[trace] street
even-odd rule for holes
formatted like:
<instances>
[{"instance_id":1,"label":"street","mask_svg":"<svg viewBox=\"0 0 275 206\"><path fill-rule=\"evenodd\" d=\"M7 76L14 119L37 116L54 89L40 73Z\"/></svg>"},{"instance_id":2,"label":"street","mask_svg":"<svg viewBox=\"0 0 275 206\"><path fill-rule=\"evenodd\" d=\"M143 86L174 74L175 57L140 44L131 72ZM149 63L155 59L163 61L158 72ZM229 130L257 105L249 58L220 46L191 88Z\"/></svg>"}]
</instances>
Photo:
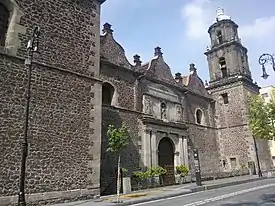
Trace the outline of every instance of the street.
<instances>
[{"instance_id":1,"label":"street","mask_svg":"<svg viewBox=\"0 0 275 206\"><path fill-rule=\"evenodd\" d=\"M163 200L158 200L145 203L136 204L134 205L153 206L193 206L197 205L214 206L255 206L262 205L266 206L271 205L275 206L275 179L268 179L265 180L234 186L213 190L184 195Z\"/></svg>"}]
</instances>

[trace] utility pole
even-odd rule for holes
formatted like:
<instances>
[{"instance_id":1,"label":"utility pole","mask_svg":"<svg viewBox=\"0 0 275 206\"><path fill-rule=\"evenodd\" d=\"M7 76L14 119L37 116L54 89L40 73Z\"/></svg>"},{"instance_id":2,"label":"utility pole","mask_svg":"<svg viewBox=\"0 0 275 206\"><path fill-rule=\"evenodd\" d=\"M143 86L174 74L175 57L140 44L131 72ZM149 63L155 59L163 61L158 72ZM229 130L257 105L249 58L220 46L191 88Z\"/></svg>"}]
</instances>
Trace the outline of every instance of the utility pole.
<instances>
[{"instance_id":1,"label":"utility pole","mask_svg":"<svg viewBox=\"0 0 275 206\"><path fill-rule=\"evenodd\" d=\"M195 167L196 181L197 186L202 186L201 177L200 165L199 156L199 150L196 148L193 149L194 155L194 163Z\"/></svg>"},{"instance_id":2,"label":"utility pole","mask_svg":"<svg viewBox=\"0 0 275 206\"><path fill-rule=\"evenodd\" d=\"M258 151L257 143L255 137L253 136L254 145L255 149L256 156L258 171L258 176L261 177L262 177L262 171L261 171L259 158Z\"/></svg>"},{"instance_id":3,"label":"utility pole","mask_svg":"<svg viewBox=\"0 0 275 206\"><path fill-rule=\"evenodd\" d=\"M29 114L30 99L31 85L31 77L32 65L33 55L38 49L38 40L40 33L40 27L36 26L30 39L28 42L27 49L27 53L28 57L25 61L25 65L28 66L28 73L27 94L26 100L25 115L25 122L24 133L24 137L22 145L23 145L22 151L21 170L19 190L18 206L26 206L25 195L25 181L26 167L26 163L28 152L28 134Z\"/></svg>"}]
</instances>

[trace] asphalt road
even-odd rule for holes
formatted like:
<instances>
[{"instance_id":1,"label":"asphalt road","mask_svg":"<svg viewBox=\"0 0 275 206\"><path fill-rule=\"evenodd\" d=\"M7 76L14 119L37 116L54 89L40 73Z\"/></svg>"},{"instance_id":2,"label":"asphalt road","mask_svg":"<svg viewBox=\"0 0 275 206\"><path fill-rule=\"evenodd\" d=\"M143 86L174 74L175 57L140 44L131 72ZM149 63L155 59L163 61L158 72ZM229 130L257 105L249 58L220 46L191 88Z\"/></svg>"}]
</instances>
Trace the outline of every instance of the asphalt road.
<instances>
[{"instance_id":1,"label":"asphalt road","mask_svg":"<svg viewBox=\"0 0 275 206\"><path fill-rule=\"evenodd\" d=\"M148 206L194 206L198 205L211 206L269 206L275 206L275 178L244 184L213 190L184 195L163 200L152 201L145 203L135 204L135 206L139 205Z\"/></svg>"}]
</instances>

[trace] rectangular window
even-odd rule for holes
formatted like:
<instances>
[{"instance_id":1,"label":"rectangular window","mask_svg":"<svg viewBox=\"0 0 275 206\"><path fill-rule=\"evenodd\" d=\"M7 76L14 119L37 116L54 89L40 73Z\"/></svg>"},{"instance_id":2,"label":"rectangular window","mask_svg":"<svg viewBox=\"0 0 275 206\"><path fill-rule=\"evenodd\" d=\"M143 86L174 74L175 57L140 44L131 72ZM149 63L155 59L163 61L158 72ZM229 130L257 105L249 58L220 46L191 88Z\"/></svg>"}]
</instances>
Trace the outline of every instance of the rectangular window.
<instances>
[{"instance_id":1,"label":"rectangular window","mask_svg":"<svg viewBox=\"0 0 275 206\"><path fill-rule=\"evenodd\" d=\"M224 104L228 104L229 102L228 95L229 94L225 93L223 94L222 95L222 99L223 97Z\"/></svg>"}]
</instances>

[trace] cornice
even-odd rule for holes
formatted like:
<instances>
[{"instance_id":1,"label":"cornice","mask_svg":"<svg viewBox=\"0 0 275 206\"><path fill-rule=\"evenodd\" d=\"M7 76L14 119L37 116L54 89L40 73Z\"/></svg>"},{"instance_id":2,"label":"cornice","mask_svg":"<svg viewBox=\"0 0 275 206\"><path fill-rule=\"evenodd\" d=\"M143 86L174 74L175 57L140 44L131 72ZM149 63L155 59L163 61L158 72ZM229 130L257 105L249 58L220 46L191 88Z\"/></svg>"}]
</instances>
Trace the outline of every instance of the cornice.
<instances>
[{"instance_id":1,"label":"cornice","mask_svg":"<svg viewBox=\"0 0 275 206\"><path fill-rule=\"evenodd\" d=\"M182 122L166 122L161 120L146 116L143 116L142 118L142 122L145 124L151 124L155 125L168 127L173 128L186 130L189 128Z\"/></svg>"}]
</instances>

